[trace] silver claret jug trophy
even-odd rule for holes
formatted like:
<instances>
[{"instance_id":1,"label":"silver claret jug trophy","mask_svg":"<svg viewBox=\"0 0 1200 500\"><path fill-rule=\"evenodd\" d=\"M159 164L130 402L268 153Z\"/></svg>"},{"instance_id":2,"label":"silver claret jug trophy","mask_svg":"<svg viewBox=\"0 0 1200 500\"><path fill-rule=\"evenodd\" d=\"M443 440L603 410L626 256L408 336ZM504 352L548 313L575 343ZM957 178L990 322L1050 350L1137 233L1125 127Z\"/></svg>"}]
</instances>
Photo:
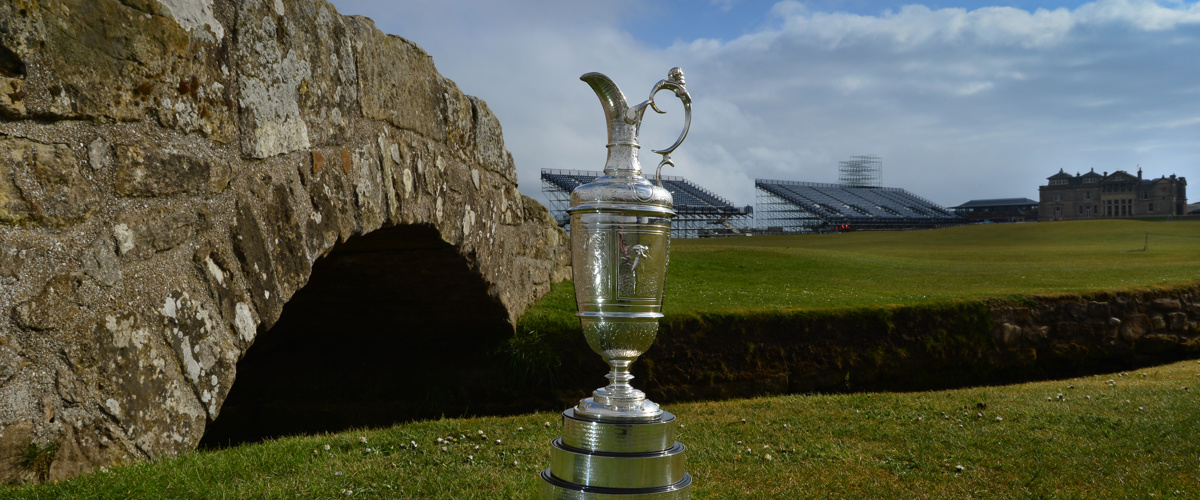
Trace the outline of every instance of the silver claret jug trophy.
<instances>
[{"instance_id":1,"label":"silver claret jug trophy","mask_svg":"<svg viewBox=\"0 0 1200 500\"><path fill-rule=\"evenodd\" d=\"M570 231L574 284L581 327L588 345L610 365L609 385L595 391L575 407L563 411L563 435L553 440L550 449L551 467L541 472L543 499L688 499L692 478L685 471L685 447L675 439L676 417L646 398L644 393L631 386L630 364L651 346L659 328L670 242L670 218L675 216L671 194L661 184L661 168L672 164L670 154L684 141L690 127L691 103L681 68L672 68L666 78L653 86L648 100L631 107L616 83L601 73L588 73L581 77L599 96L608 125L608 153L603 175L573 190L571 196ZM655 93L669 89L682 101L685 113L683 132L671 147L653 151L663 156L656 171L657 185L643 177L638 157L638 130L647 107L664 114L655 103Z\"/></svg>"}]
</instances>

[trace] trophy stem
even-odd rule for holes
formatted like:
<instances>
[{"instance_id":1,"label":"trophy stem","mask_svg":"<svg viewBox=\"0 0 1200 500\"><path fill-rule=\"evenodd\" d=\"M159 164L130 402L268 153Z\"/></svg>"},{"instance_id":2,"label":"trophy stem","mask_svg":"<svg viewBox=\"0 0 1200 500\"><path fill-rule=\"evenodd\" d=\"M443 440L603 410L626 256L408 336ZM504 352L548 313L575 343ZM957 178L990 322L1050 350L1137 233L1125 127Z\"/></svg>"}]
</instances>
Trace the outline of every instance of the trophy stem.
<instances>
[{"instance_id":1,"label":"trophy stem","mask_svg":"<svg viewBox=\"0 0 1200 500\"><path fill-rule=\"evenodd\" d=\"M646 399L644 392L634 388L628 383L635 377L628 371L633 360L623 359L607 359L612 371L605 376L612 382L607 386L593 391L593 397L582 400L576 410L581 416L598 418L641 419L659 419L663 413L657 404Z\"/></svg>"},{"instance_id":2,"label":"trophy stem","mask_svg":"<svg viewBox=\"0 0 1200 500\"><path fill-rule=\"evenodd\" d=\"M632 360L608 360L611 369L610 373L605 376L611 383L604 388L610 397L634 397L641 392L633 388L629 382L635 378L629 370ZM644 394L640 395L644 398Z\"/></svg>"}]
</instances>

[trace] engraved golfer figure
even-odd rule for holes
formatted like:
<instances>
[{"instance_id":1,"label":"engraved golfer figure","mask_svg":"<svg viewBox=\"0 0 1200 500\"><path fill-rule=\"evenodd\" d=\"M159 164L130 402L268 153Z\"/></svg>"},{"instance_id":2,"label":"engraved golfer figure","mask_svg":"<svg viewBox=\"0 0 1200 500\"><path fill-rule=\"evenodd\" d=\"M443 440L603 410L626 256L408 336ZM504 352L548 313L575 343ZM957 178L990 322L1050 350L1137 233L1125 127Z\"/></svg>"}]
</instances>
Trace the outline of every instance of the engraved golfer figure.
<instances>
[{"instance_id":1,"label":"engraved golfer figure","mask_svg":"<svg viewBox=\"0 0 1200 500\"><path fill-rule=\"evenodd\" d=\"M633 259L630 267L634 284L634 288L633 292L637 294L637 286L638 282L637 277L638 266L643 258L649 259L648 253L649 247L641 244L636 244L629 249L633 255ZM628 260L628 255L626 257Z\"/></svg>"}]
</instances>

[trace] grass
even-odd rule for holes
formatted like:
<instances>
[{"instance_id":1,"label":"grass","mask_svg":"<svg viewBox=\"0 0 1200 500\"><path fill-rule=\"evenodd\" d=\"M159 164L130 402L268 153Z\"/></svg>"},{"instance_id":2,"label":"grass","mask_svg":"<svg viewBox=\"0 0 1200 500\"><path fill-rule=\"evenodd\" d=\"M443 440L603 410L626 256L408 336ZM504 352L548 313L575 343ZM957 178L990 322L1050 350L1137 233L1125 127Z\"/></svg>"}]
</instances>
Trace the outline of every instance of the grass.
<instances>
[{"instance_id":1,"label":"grass","mask_svg":"<svg viewBox=\"0 0 1200 500\"><path fill-rule=\"evenodd\" d=\"M1136 372L1006 386L919 393L872 393L841 395L804 395L670 405L683 424L677 438L688 446L688 470L696 479L694 498L1195 498L1200 496L1200 421L1196 384L1200 383L1200 362L1186 361ZM418 422L385 429L288 438L212 452L193 452L177 458L115 468L62 483L0 488L0 498L335 498L533 498L539 485L537 472L548 465L548 442L560 433L558 414L540 413L513 417L456 419Z\"/></svg>"},{"instance_id":2,"label":"grass","mask_svg":"<svg viewBox=\"0 0 1200 500\"><path fill-rule=\"evenodd\" d=\"M1116 220L1034 224L979 225L926 231L855 233L673 241L665 314L720 309L761 308L809 308L901 305L962 299L1083 292L1190 283L1200 279L1200 221L1170 222L1120 221ZM1136 251L1146 246L1146 233L1151 233L1147 252Z\"/></svg>"},{"instance_id":3,"label":"grass","mask_svg":"<svg viewBox=\"0 0 1200 500\"><path fill-rule=\"evenodd\" d=\"M1200 279L1200 221L1174 222L1116 221L1080 221L1060 223L968 226L936 230L900 232L865 232L821 235L685 240L673 241L665 314L725 309L852 307L925 303L962 299L1083 292L1190 283ZM1147 232L1151 233L1148 251L1140 252L1145 244Z\"/></svg>"}]
</instances>

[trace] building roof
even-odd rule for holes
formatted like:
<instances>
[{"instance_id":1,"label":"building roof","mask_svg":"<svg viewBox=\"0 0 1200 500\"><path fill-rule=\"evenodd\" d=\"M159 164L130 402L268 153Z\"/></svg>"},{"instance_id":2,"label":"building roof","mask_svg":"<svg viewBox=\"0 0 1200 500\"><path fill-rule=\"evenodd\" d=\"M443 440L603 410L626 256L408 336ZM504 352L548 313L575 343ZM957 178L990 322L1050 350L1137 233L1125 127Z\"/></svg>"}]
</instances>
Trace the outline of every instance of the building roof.
<instances>
[{"instance_id":1,"label":"building roof","mask_svg":"<svg viewBox=\"0 0 1200 500\"><path fill-rule=\"evenodd\" d=\"M1022 205L1038 205L1037 201L1027 198L1005 198L1003 199L992 199L972 200L958 206L950 207L954 209L1007 206Z\"/></svg>"},{"instance_id":2,"label":"building roof","mask_svg":"<svg viewBox=\"0 0 1200 500\"><path fill-rule=\"evenodd\" d=\"M1073 177L1071 175L1066 173L1060 168L1059 172L1047 178L1052 180L1055 179L1061 179L1059 178L1069 179Z\"/></svg>"}]
</instances>

